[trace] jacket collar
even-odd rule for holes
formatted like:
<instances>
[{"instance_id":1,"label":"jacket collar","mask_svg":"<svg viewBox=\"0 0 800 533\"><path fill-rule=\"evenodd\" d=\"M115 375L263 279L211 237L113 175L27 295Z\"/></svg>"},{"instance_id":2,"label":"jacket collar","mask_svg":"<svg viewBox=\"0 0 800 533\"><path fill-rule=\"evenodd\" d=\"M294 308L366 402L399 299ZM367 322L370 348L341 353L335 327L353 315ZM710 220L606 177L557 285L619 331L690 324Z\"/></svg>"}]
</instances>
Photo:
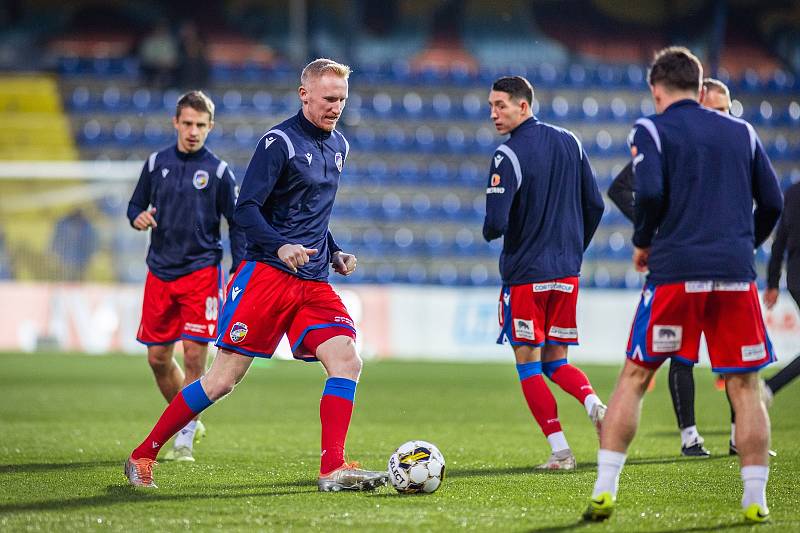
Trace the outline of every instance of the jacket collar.
<instances>
[{"instance_id":1,"label":"jacket collar","mask_svg":"<svg viewBox=\"0 0 800 533\"><path fill-rule=\"evenodd\" d=\"M179 151L177 143L173 147L176 157L184 161L198 160L204 157L208 153L208 149L204 146L197 151L192 153L186 153Z\"/></svg>"},{"instance_id":2,"label":"jacket collar","mask_svg":"<svg viewBox=\"0 0 800 533\"><path fill-rule=\"evenodd\" d=\"M306 118L301 107L297 115L299 121L302 127L312 138L317 139L326 140L331 136L331 132L329 132L319 128Z\"/></svg>"},{"instance_id":3,"label":"jacket collar","mask_svg":"<svg viewBox=\"0 0 800 533\"><path fill-rule=\"evenodd\" d=\"M521 131L530 127L536 124L539 120L534 116L532 116L527 119L521 123L513 130L509 134L513 136L516 132Z\"/></svg>"}]
</instances>

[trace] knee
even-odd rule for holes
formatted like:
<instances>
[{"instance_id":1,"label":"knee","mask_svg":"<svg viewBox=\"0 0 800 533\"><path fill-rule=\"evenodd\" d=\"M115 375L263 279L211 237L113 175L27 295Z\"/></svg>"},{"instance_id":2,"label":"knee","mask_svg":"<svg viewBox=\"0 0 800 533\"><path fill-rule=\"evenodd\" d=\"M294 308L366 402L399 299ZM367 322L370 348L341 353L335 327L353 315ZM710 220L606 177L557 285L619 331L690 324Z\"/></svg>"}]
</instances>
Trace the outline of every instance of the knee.
<instances>
[{"instance_id":1,"label":"knee","mask_svg":"<svg viewBox=\"0 0 800 533\"><path fill-rule=\"evenodd\" d=\"M363 365L363 363L357 352L353 339L346 337L341 337L332 342L321 345L317 355L320 360L324 362L329 375L357 380L360 375Z\"/></svg>"},{"instance_id":2,"label":"knee","mask_svg":"<svg viewBox=\"0 0 800 533\"><path fill-rule=\"evenodd\" d=\"M233 391L237 383L235 379L228 378L224 376L218 376L209 374L201 378L201 384L206 394L211 401L215 402L229 394Z\"/></svg>"},{"instance_id":3,"label":"knee","mask_svg":"<svg viewBox=\"0 0 800 533\"><path fill-rule=\"evenodd\" d=\"M163 373L169 370L173 363L172 352L162 349L148 350L148 363L153 371L157 374Z\"/></svg>"},{"instance_id":4,"label":"knee","mask_svg":"<svg viewBox=\"0 0 800 533\"><path fill-rule=\"evenodd\" d=\"M558 369L567 364L567 358L560 359L551 361L546 361L542 362L542 371L548 379L552 379L553 375Z\"/></svg>"},{"instance_id":5,"label":"knee","mask_svg":"<svg viewBox=\"0 0 800 533\"><path fill-rule=\"evenodd\" d=\"M642 395L645 393L655 371L638 365L629 361L623 369L623 376L627 382L632 384L639 390Z\"/></svg>"}]
</instances>

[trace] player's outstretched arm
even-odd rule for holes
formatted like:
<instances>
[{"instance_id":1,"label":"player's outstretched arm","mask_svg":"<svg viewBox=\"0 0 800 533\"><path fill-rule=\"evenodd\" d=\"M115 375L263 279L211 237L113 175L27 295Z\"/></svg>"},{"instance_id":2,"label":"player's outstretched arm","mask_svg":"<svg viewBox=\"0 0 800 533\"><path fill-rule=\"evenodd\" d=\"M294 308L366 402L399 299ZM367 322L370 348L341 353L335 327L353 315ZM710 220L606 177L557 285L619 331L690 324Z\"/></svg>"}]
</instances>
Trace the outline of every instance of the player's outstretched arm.
<instances>
[{"instance_id":1,"label":"player's outstretched arm","mask_svg":"<svg viewBox=\"0 0 800 533\"><path fill-rule=\"evenodd\" d=\"M339 251L338 251L333 254L331 263L334 270L341 275L348 276L356 270L357 262L355 255Z\"/></svg>"}]
</instances>

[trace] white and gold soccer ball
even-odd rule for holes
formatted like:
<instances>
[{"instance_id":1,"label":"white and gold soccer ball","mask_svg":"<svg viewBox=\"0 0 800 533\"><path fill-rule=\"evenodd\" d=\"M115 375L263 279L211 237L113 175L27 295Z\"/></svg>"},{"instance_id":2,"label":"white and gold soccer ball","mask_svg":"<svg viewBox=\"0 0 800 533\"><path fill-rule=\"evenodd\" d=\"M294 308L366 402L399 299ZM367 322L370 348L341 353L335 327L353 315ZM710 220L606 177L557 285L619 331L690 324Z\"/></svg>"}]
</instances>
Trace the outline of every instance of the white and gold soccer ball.
<instances>
[{"instance_id":1,"label":"white and gold soccer ball","mask_svg":"<svg viewBox=\"0 0 800 533\"><path fill-rule=\"evenodd\" d=\"M417 440L404 443L393 453L388 462L389 479L393 487L400 493L431 493L438 489L444 477L445 471L445 459L436 446L426 441Z\"/></svg>"}]
</instances>

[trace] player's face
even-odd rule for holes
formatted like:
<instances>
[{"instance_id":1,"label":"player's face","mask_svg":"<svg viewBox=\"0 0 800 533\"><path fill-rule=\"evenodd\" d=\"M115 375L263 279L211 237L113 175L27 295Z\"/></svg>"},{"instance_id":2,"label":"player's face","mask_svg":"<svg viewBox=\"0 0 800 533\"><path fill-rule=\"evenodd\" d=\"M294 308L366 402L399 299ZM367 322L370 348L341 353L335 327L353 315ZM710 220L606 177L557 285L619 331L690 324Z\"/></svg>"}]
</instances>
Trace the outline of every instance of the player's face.
<instances>
[{"instance_id":1,"label":"player's face","mask_svg":"<svg viewBox=\"0 0 800 533\"><path fill-rule=\"evenodd\" d=\"M298 93L303 104L303 112L306 118L320 129L330 132L334 129L343 111L348 95L348 81L344 78L333 73L326 72L320 76L310 78L307 83L299 88Z\"/></svg>"},{"instance_id":2,"label":"player's face","mask_svg":"<svg viewBox=\"0 0 800 533\"><path fill-rule=\"evenodd\" d=\"M499 134L506 134L512 131L528 117L528 108L527 103L524 99L518 100L513 99L510 94L505 92L492 90L489 95L490 116Z\"/></svg>"},{"instance_id":3,"label":"player's face","mask_svg":"<svg viewBox=\"0 0 800 533\"><path fill-rule=\"evenodd\" d=\"M173 117L173 123L178 135L178 150L184 153L192 153L200 150L203 146L209 133L213 127L213 122L210 118L210 113L198 111L188 106L182 108L179 117Z\"/></svg>"},{"instance_id":4,"label":"player's face","mask_svg":"<svg viewBox=\"0 0 800 533\"><path fill-rule=\"evenodd\" d=\"M729 113L731 104L729 97L720 91L712 89L713 90L704 89L700 100L700 104L708 108L714 109L723 113Z\"/></svg>"}]
</instances>

